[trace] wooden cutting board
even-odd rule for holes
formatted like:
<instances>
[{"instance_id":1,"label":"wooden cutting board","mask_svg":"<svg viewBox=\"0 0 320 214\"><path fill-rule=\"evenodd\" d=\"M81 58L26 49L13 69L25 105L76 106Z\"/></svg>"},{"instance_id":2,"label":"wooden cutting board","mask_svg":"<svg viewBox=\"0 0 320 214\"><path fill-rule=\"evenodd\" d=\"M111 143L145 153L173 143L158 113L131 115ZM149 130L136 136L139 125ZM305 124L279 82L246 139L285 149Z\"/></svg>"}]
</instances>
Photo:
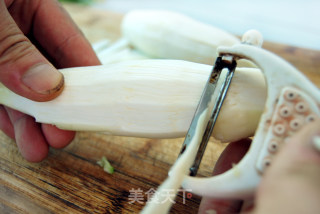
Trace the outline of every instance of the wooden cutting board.
<instances>
[{"instance_id":1,"label":"wooden cutting board","mask_svg":"<svg viewBox=\"0 0 320 214\"><path fill-rule=\"evenodd\" d=\"M64 149L60 150L51 149L49 156L45 161L35 164L27 162L21 158L13 141L0 132L0 213L93 213L137 213L141 210L148 198L148 191L152 191L166 178L168 170L178 155L183 139L148 139L108 136L100 133L88 132L79 132L71 145ZM123 15L110 12L95 11L79 5L64 5L91 43L107 38L114 40L120 37L120 23ZM316 84L320 87L320 52L266 42L263 47L268 49L286 59L303 72ZM209 176L216 160L225 146L212 139L206 151L204 159L199 172L200 176ZM190 194L184 195L182 191L177 198L177 202L170 213L196 213L200 202L200 197ZM105 173L96 163L102 156L106 156L114 167L116 171L112 175ZM133 200L133 192L139 192L143 198L138 201Z\"/></svg>"}]
</instances>

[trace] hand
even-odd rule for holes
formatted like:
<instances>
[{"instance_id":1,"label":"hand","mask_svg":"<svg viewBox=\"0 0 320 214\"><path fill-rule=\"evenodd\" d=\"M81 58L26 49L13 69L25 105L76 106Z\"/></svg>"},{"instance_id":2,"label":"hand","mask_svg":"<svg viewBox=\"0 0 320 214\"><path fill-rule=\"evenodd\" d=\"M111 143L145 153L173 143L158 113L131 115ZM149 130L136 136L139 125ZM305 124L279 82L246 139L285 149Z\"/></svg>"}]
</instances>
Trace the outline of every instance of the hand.
<instances>
[{"instance_id":1,"label":"hand","mask_svg":"<svg viewBox=\"0 0 320 214\"><path fill-rule=\"evenodd\" d=\"M57 68L96 65L100 63L89 43L84 37L68 15L56 0L0 0L0 80L7 88L20 95L36 101L47 101L53 99L59 95L63 89L64 82L62 74L49 62L52 62ZM38 162L44 159L48 155L49 146L56 148L61 148L69 144L74 137L75 132L60 130L54 126L46 124L38 124L32 117L4 106L0 105L0 129L7 135L15 140L22 155L26 160L33 162Z\"/></svg>"},{"instance_id":2,"label":"hand","mask_svg":"<svg viewBox=\"0 0 320 214\"><path fill-rule=\"evenodd\" d=\"M320 197L320 120L309 124L296 134L279 152L276 156L271 165L266 171L258 188L254 201L254 205L248 209L244 208L243 213L260 214L267 214L271 213L276 214L291 213L289 214L312 213L318 213L320 209L320 205L319 201ZM230 214L241 213L243 201L231 201L208 198L203 198L199 209L199 213L208 214ZM239 142L233 143L228 146L221 156L215 168L214 174L221 173L231 167L231 163L238 162L245 153L249 146L249 140L244 140Z\"/></svg>"}]
</instances>

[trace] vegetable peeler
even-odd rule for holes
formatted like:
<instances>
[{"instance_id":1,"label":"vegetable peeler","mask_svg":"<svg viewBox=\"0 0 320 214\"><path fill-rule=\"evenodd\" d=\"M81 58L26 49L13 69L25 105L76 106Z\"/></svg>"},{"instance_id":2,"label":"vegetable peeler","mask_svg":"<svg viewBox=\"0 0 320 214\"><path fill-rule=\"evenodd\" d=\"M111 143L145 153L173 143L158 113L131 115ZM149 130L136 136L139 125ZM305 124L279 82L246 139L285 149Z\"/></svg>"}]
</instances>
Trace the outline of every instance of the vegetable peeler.
<instances>
[{"instance_id":1,"label":"vegetable peeler","mask_svg":"<svg viewBox=\"0 0 320 214\"><path fill-rule=\"evenodd\" d=\"M319 106L320 102L320 96L319 89L299 71L287 62L274 54L255 45L263 42L258 42L260 36L254 31L250 31L245 34L243 38L244 42L232 47L219 47L218 52L220 58L232 58L232 60L246 59L252 61L260 68L264 75L267 85L267 98L264 111L262 115L252 143L250 149L242 160L230 170L220 175L208 178L199 178L186 176L182 184L185 189L192 189L193 193L203 196L222 198L244 199L252 197L257 186L266 168L272 164L272 160L274 156L289 139L306 124L314 120L320 116ZM206 133L199 147L194 163L190 169L190 174L195 175L203 153L207 139ZM213 108L212 118L216 118L222 105L219 105L218 109ZM215 92L219 89L219 95L223 97L226 93L224 88L216 88ZM214 123L209 122L206 129L213 130ZM184 147L189 144L188 138L186 138ZM219 65L219 57L218 59L215 68ZM225 82L230 82L228 79L224 79Z\"/></svg>"},{"instance_id":2,"label":"vegetable peeler","mask_svg":"<svg viewBox=\"0 0 320 214\"><path fill-rule=\"evenodd\" d=\"M283 59L268 51L261 48L263 38L259 32L252 30L244 34L242 44L238 44L231 47L218 47L218 57L204 89L194 116L182 147L179 157L170 170L168 178L159 188L155 198L160 196L164 197L164 189L179 188L181 184L184 189L201 196L229 199L249 199L253 197L256 188L266 168L270 166L275 155L290 138L306 124L320 117L320 93L318 88L299 71ZM264 75L267 86L267 98L264 111L261 117L250 149L240 162L227 172L216 176L204 178L194 177L197 173L205 148L221 109L234 73L237 63L241 59L249 60L259 67ZM172 204L168 203L160 205L156 204L155 200L151 200L142 213L167 213Z\"/></svg>"}]
</instances>

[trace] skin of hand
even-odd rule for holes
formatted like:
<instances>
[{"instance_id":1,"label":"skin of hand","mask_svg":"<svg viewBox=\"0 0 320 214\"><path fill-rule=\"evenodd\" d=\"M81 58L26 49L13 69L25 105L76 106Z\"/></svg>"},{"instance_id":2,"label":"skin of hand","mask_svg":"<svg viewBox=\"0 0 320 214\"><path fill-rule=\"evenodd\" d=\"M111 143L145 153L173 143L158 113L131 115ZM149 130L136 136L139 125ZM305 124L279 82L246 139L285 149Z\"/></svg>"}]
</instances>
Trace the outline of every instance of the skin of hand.
<instances>
[{"instance_id":1,"label":"skin of hand","mask_svg":"<svg viewBox=\"0 0 320 214\"><path fill-rule=\"evenodd\" d=\"M63 75L55 68L61 68L96 65L100 63L91 46L66 12L56 0L0 0L0 79L1 83L14 92L29 99L37 101L47 101L55 98L63 91L64 81ZM0 129L7 135L16 141L19 150L24 158L31 162L39 162L48 156L49 147L58 148L62 148L69 144L74 137L75 133L71 131L61 130L52 125L36 123L32 117L4 106L0 105Z\"/></svg>"},{"instance_id":2,"label":"skin of hand","mask_svg":"<svg viewBox=\"0 0 320 214\"><path fill-rule=\"evenodd\" d=\"M218 214L222 213L227 214L243 213L260 214L279 214L288 213L292 214L311 213L318 213L320 209L320 205L319 201L320 197L320 121L315 121L305 126L287 142L275 157L270 167L268 167L261 180L261 182L254 197L254 205L248 210L244 209L241 213L242 201L232 201L210 198L203 198L199 209L199 213L208 214ZM237 142L228 146L221 156L215 168L215 173L222 173L230 168L232 162L238 162L248 148L248 143L246 140Z\"/></svg>"}]
</instances>

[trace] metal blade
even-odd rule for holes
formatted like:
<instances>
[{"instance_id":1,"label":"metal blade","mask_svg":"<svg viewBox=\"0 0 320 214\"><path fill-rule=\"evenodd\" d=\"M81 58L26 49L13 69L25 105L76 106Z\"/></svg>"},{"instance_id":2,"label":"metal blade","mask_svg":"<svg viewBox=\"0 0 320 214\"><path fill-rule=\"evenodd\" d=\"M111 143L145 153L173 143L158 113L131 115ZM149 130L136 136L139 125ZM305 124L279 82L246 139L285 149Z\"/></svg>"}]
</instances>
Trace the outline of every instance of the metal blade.
<instances>
[{"instance_id":1,"label":"metal blade","mask_svg":"<svg viewBox=\"0 0 320 214\"><path fill-rule=\"evenodd\" d=\"M203 130L201 142L199 144L198 150L195 158L194 163L190 169L190 176L196 176L197 172L206 147L211 135L219 113L221 108L230 84L236 67L236 62L231 55L227 56L222 56L218 57L215 63L213 70L210 75L203 92L201 97L196 111L185 139L181 150L180 155L186 150L191 141L194 136L197 126L199 126L199 119L201 114L207 111L207 114L203 122L200 122L206 127L201 130Z\"/></svg>"}]
</instances>

